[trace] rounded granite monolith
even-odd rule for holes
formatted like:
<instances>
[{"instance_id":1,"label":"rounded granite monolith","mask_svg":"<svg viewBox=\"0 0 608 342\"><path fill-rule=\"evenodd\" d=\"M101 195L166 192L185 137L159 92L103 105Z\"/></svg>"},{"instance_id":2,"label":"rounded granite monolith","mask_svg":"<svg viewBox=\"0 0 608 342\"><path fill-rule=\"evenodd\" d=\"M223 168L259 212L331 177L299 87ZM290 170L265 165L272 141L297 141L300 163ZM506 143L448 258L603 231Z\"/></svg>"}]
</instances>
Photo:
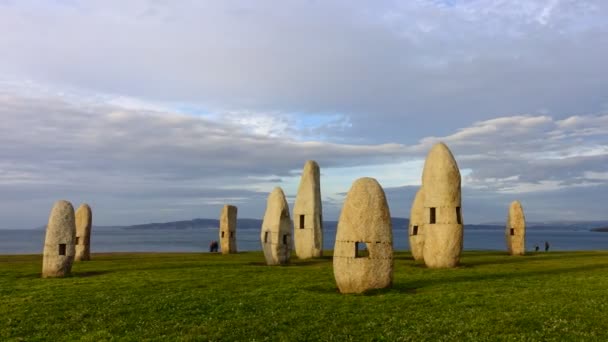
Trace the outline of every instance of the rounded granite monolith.
<instances>
[{"instance_id":1,"label":"rounded granite monolith","mask_svg":"<svg viewBox=\"0 0 608 342\"><path fill-rule=\"evenodd\" d=\"M513 201L510 205L507 219L505 235L508 253L512 255L525 255L525 240L526 226L524 213L520 201Z\"/></svg>"},{"instance_id":2,"label":"rounded granite monolith","mask_svg":"<svg viewBox=\"0 0 608 342\"><path fill-rule=\"evenodd\" d=\"M46 230L46 234L43 253L43 261L42 278L53 277L63 277L69 274L74 260L75 252L75 239L76 231L74 210L72 204L62 200L55 203L50 214Z\"/></svg>"},{"instance_id":3,"label":"rounded granite monolith","mask_svg":"<svg viewBox=\"0 0 608 342\"><path fill-rule=\"evenodd\" d=\"M267 265L283 265L288 263L290 255L292 241L291 237L292 225L289 212L289 208L283 191L280 187L276 187L270 194L267 201L267 205L261 229L261 239L262 247Z\"/></svg>"},{"instance_id":4,"label":"rounded granite monolith","mask_svg":"<svg viewBox=\"0 0 608 342\"><path fill-rule=\"evenodd\" d=\"M223 254L237 253L236 237L237 215L237 207L232 205L224 205L221 212L220 221L220 241L222 255Z\"/></svg>"},{"instance_id":5,"label":"rounded granite monolith","mask_svg":"<svg viewBox=\"0 0 608 342\"><path fill-rule=\"evenodd\" d=\"M417 260L424 260L423 254L424 242L424 194L422 186L417 192L411 208L409 222L409 240L410 250L414 259Z\"/></svg>"},{"instance_id":6,"label":"rounded granite monolith","mask_svg":"<svg viewBox=\"0 0 608 342\"><path fill-rule=\"evenodd\" d=\"M294 222L294 236L295 252L299 259L307 259L322 256L323 242L322 219L322 209L320 185L320 172L319 165L314 161L310 160L305 163L300 183L293 210Z\"/></svg>"},{"instance_id":7,"label":"rounded granite monolith","mask_svg":"<svg viewBox=\"0 0 608 342\"><path fill-rule=\"evenodd\" d=\"M361 178L354 182L346 197L340 216L337 228L333 259L333 267L336 283L341 293L361 293L367 290L391 287L393 271L393 245L391 217L384 191L378 182L372 178Z\"/></svg>"},{"instance_id":8,"label":"rounded granite monolith","mask_svg":"<svg viewBox=\"0 0 608 342\"><path fill-rule=\"evenodd\" d=\"M86 261L90 260L90 243L92 224L92 211L89 205L85 203L80 206L76 211L75 215L76 229L75 252L75 261Z\"/></svg>"},{"instance_id":9,"label":"rounded granite monolith","mask_svg":"<svg viewBox=\"0 0 608 342\"><path fill-rule=\"evenodd\" d=\"M422 184L424 191L424 236L423 259L428 268L448 268L458 266L463 246L463 223L461 209L461 178L458 166L449 148L443 143L439 143L433 146L426 159L423 171Z\"/></svg>"}]
</instances>

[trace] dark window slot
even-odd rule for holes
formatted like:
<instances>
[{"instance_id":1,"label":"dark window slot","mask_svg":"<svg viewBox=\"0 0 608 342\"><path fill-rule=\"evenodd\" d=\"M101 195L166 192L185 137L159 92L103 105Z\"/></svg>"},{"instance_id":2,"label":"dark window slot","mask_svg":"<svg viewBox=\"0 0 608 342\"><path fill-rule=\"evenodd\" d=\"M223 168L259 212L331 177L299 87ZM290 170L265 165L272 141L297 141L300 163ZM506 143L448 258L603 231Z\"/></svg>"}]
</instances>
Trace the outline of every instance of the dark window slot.
<instances>
[{"instance_id":1,"label":"dark window slot","mask_svg":"<svg viewBox=\"0 0 608 342\"><path fill-rule=\"evenodd\" d=\"M268 231L266 231L264 235L264 243L267 243L268 241Z\"/></svg>"},{"instance_id":2,"label":"dark window slot","mask_svg":"<svg viewBox=\"0 0 608 342\"><path fill-rule=\"evenodd\" d=\"M461 207L456 207L457 222L458 224L462 224L461 211Z\"/></svg>"},{"instance_id":3,"label":"dark window slot","mask_svg":"<svg viewBox=\"0 0 608 342\"><path fill-rule=\"evenodd\" d=\"M286 245L287 245L288 241L288 236L289 235L285 234L283 236L283 244Z\"/></svg>"},{"instance_id":4,"label":"dark window slot","mask_svg":"<svg viewBox=\"0 0 608 342\"><path fill-rule=\"evenodd\" d=\"M355 258L364 258L369 256L369 252L366 247L366 244L363 242L355 242Z\"/></svg>"},{"instance_id":5,"label":"dark window slot","mask_svg":"<svg viewBox=\"0 0 608 342\"><path fill-rule=\"evenodd\" d=\"M514 228L511 228L510 231L510 235L513 236L515 235L515 231Z\"/></svg>"},{"instance_id":6,"label":"dark window slot","mask_svg":"<svg viewBox=\"0 0 608 342\"><path fill-rule=\"evenodd\" d=\"M304 229L305 227L305 215L299 215L299 227L300 229Z\"/></svg>"},{"instance_id":7,"label":"dark window slot","mask_svg":"<svg viewBox=\"0 0 608 342\"><path fill-rule=\"evenodd\" d=\"M430 208L430 224L435 224L436 222L436 208L432 207L434 208Z\"/></svg>"},{"instance_id":8,"label":"dark window slot","mask_svg":"<svg viewBox=\"0 0 608 342\"><path fill-rule=\"evenodd\" d=\"M414 227L413 225L412 235L418 235L418 227L416 224Z\"/></svg>"},{"instance_id":9,"label":"dark window slot","mask_svg":"<svg viewBox=\"0 0 608 342\"><path fill-rule=\"evenodd\" d=\"M59 255L61 255L65 256L66 254L66 244L59 244Z\"/></svg>"}]
</instances>

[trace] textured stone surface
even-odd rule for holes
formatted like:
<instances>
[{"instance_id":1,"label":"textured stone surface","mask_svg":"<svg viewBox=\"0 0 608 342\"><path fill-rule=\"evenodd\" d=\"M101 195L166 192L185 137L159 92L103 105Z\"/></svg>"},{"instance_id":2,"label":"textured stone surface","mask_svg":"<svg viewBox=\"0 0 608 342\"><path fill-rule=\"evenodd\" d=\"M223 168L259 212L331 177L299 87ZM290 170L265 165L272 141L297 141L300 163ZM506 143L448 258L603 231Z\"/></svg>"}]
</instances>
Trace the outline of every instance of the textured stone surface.
<instances>
[{"instance_id":1,"label":"textured stone surface","mask_svg":"<svg viewBox=\"0 0 608 342\"><path fill-rule=\"evenodd\" d=\"M510 204L505 233L508 253L512 255L525 255L525 240L526 226L524 213L520 201L514 201Z\"/></svg>"},{"instance_id":2,"label":"textured stone surface","mask_svg":"<svg viewBox=\"0 0 608 342\"><path fill-rule=\"evenodd\" d=\"M74 260L75 252L75 239L76 231L74 210L72 204L63 200L55 203L50 214L46 230L46 234L43 252L43 260L42 277L63 277L69 274Z\"/></svg>"},{"instance_id":3,"label":"textured stone surface","mask_svg":"<svg viewBox=\"0 0 608 342\"><path fill-rule=\"evenodd\" d=\"M422 186L416 194L414 201L413 201L410 213L409 234L409 242L412 255L415 260L424 260L423 256L424 240L424 194Z\"/></svg>"},{"instance_id":4,"label":"textured stone surface","mask_svg":"<svg viewBox=\"0 0 608 342\"><path fill-rule=\"evenodd\" d=\"M220 228L219 230L221 250L222 254L237 253L236 236L237 214L237 207L232 205L224 205L221 212L220 221Z\"/></svg>"},{"instance_id":5,"label":"textured stone surface","mask_svg":"<svg viewBox=\"0 0 608 342\"><path fill-rule=\"evenodd\" d=\"M92 211L89 205L85 203L80 206L76 211L75 215L76 229L75 254L75 261L86 261L90 260L90 242L92 223Z\"/></svg>"},{"instance_id":6,"label":"textured stone surface","mask_svg":"<svg viewBox=\"0 0 608 342\"><path fill-rule=\"evenodd\" d=\"M340 216L337 229L333 260L333 267L336 283L341 293L360 293L367 290L390 287L392 283L393 267L393 244L391 216L384 192L379 183L374 178L361 178L354 182L346 197ZM357 245L366 247L367 253L357 254Z\"/></svg>"},{"instance_id":7,"label":"textured stone surface","mask_svg":"<svg viewBox=\"0 0 608 342\"><path fill-rule=\"evenodd\" d=\"M443 143L439 143L433 146L426 159L423 171L422 184L424 191L424 239L423 256L425 264L432 268L444 268L455 267L458 263L462 252L463 240L463 222L461 210L461 179L458 166L449 148ZM432 218L434 210L434 224Z\"/></svg>"},{"instance_id":8,"label":"textured stone surface","mask_svg":"<svg viewBox=\"0 0 608 342\"><path fill-rule=\"evenodd\" d=\"M323 241L322 220L322 207L320 185L320 170L318 164L311 160L306 162L303 171L293 211L294 239L296 255L301 259L305 259L322 256Z\"/></svg>"},{"instance_id":9,"label":"textured stone surface","mask_svg":"<svg viewBox=\"0 0 608 342\"><path fill-rule=\"evenodd\" d=\"M270 194L267 201L267 205L261 229L261 239L262 247L267 265L278 265L287 264L289 260L292 242L291 231L292 233L292 225L289 212L289 208L283 192L281 188L277 186Z\"/></svg>"}]
</instances>

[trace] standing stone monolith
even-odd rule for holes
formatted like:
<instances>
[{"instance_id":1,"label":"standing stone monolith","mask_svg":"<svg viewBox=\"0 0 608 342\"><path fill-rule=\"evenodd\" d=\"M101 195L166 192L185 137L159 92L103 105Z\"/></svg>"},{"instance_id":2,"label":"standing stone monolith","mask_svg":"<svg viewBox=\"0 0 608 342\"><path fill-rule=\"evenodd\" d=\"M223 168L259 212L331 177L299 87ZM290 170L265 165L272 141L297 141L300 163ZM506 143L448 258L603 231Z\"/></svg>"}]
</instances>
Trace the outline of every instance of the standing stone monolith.
<instances>
[{"instance_id":1,"label":"standing stone monolith","mask_svg":"<svg viewBox=\"0 0 608 342\"><path fill-rule=\"evenodd\" d=\"M92 210L88 204L84 203L77 209L75 215L76 229L75 252L75 261L86 261L90 260L90 243L92 224Z\"/></svg>"},{"instance_id":2,"label":"standing stone monolith","mask_svg":"<svg viewBox=\"0 0 608 342\"><path fill-rule=\"evenodd\" d=\"M522 206L519 201L514 201L510 204L505 233L508 253L512 255L525 255L525 239L526 227L525 218Z\"/></svg>"},{"instance_id":3,"label":"standing stone monolith","mask_svg":"<svg viewBox=\"0 0 608 342\"><path fill-rule=\"evenodd\" d=\"M372 178L360 178L354 182L346 197L340 216L337 228L333 259L333 267L336 283L341 293L361 293L367 290L391 287L393 271L393 245L391 216L384 191L378 182Z\"/></svg>"},{"instance_id":4,"label":"standing stone monolith","mask_svg":"<svg viewBox=\"0 0 608 342\"><path fill-rule=\"evenodd\" d=\"M222 254L237 253L236 237L237 215L237 207L232 205L224 205L221 212L220 221L220 238L221 250Z\"/></svg>"},{"instance_id":5,"label":"standing stone monolith","mask_svg":"<svg viewBox=\"0 0 608 342\"><path fill-rule=\"evenodd\" d=\"M458 266L463 246L463 223L461 209L461 178L458 166L449 148L443 143L439 143L433 146L426 159L423 171L422 184L424 191L424 239L423 256L425 264L432 268L448 268Z\"/></svg>"},{"instance_id":6,"label":"standing stone monolith","mask_svg":"<svg viewBox=\"0 0 608 342\"><path fill-rule=\"evenodd\" d=\"M288 263L290 255L292 241L291 237L292 227L292 223L290 217L288 204L283 191L280 187L276 187L270 194L267 201L267 205L261 229L261 239L262 247L267 265L283 265Z\"/></svg>"},{"instance_id":7,"label":"standing stone monolith","mask_svg":"<svg viewBox=\"0 0 608 342\"><path fill-rule=\"evenodd\" d=\"M424 260L423 256L424 240L424 194L422 186L417 192L411 208L409 222L409 244L412 255L415 260Z\"/></svg>"},{"instance_id":8,"label":"standing stone monolith","mask_svg":"<svg viewBox=\"0 0 608 342\"><path fill-rule=\"evenodd\" d=\"M63 277L69 274L74 260L75 252L75 241L76 231L74 210L72 204L66 201L60 200L54 204L50 214L46 230L46 234L43 252L43 261L42 278L53 277Z\"/></svg>"},{"instance_id":9,"label":"standing stone monolith","mask_svg":"<svg viewBox=\"0 0 608 342\"><path fill-rule=\"evenodd\" d=\"M314 161L310 160L305 163L300 183L293 210L294 222L294 238L296 255L301 259L307 259L322 256L323 242L322 219L322 209L320 185L320 170L318 164Z\"/></svg>"}]
</instances>

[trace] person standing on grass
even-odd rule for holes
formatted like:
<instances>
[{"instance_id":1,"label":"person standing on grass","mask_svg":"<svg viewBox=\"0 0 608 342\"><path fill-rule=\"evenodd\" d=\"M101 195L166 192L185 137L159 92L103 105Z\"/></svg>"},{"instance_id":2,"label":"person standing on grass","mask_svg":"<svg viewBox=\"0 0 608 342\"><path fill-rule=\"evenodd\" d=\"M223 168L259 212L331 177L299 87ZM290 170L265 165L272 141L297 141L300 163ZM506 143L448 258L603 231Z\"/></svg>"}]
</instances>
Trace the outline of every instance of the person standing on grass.
<instances>
[{"instance_id":1,"label":"person standing on grass","mask_svg":"<svg viewBox=\"0 0 608 342\"><path fill-rule=\"evenodd\" d=\"M538 252L539 250L539 246L537 243L535 246L535 252Z\"/></svg>"},{"instance_id":2,"label":"person standing on grass","mask_svg":"<svg viewBox=\"0 0 608 342\"><path fill-rule=\"evenodd\" d=\"M550 247L550 245L548 241L545 241L545 252L548 252Z\"/></svg>"}]
</instances>

